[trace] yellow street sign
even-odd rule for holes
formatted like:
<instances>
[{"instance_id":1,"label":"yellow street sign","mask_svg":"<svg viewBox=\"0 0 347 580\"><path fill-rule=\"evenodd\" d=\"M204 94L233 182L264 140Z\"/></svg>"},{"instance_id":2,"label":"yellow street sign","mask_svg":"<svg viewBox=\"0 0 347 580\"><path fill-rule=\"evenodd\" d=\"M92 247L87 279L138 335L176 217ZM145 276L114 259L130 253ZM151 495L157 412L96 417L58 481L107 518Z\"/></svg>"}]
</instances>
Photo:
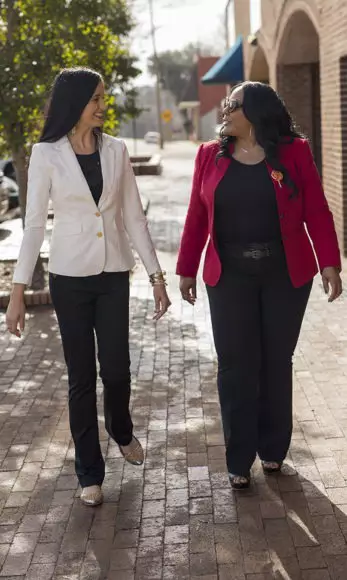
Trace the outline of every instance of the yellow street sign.
<instances>
[{"instance_id":1,"label":"yellow street sign","mask_svg":"<svg viewBox=\"0 0 347 580\"><path fill-rule=\"evenodd\" d=\"M164 122L169 123L172 119L172 114L170 110L168 109L166 110L164 110L161 115Z\"/></svg>"}]
</instances>

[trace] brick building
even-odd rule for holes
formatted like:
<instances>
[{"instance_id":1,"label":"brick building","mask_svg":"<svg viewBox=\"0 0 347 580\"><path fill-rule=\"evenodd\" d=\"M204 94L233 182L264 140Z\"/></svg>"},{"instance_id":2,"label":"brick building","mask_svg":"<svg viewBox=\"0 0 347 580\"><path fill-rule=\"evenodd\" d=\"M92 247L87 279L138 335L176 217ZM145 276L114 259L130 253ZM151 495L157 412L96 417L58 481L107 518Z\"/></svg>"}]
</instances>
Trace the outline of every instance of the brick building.
<instances>
[{"instance_id":1,"label":"brick building","mask_svg":"<svg viewBox=\"0 0 347 580\"><path fill-rule=\"evenodd\" d=\"M243 47L244 79L267 81L281 94L301 130L310 138L317 164L322 173L325 190L335 217L341 247L347 256L347 4L346 0L229 0L228 5L233 11L234 36L243 35Z\"/></svg>"},{"instance_id":2,"label":"brick building","mask_svg":"<svg viewBox=\"0 0 347 580\"><path fill-rule=\"evenodd\" d=\"M194 138L202 141L206 141L215 138L216 131L216 127L221 121L221 111L220 106L221 102L226 95L226 86L214 84L210 86L202 85L201 80L207 72L219 59L219 57L213 56L199 56L196 63L193 67L190 80L182 97L179 107L182 112L192 122Z\"/></svg>"}]
</instances>

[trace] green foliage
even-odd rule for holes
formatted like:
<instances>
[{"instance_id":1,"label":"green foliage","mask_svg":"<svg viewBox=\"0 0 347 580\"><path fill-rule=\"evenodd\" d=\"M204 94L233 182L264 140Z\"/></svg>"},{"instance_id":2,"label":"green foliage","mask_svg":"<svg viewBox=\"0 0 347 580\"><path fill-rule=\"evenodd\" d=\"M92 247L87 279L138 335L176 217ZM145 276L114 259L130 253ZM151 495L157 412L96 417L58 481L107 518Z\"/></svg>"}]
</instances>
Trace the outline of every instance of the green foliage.
<instances>
[{"instance_id":1,"label":"green foliage","mask_svg":"<svg viewBox=\"0 0 347 580\"><path fill-rule=\"evenodd\" d=\"M171 91L175 97L178 104L181 100L185 89L190 79L193 65L196 61L199 50L197 46L191 43L182 50L168 51L163 52L158 55L159 66L161 82L164 88ZM148 62L148 69L150 73L154 75L156 71L154 57L152 56Z\"/></svg>"},{"instance_id":2,"label":"green foliage","mask_svg":"<svg viewBox=\"0 0 347 580\"><path fill-rule=\"evenodd\" d=\"M127 94L130 89L131 81L139 74L129 53L127 38L133 24L126 0L0 0L0 50L1 54L0 71L0 133L11 151L30 146L38 137L42 122L42 114L53 78L62 67L86 65L96 69L103 75L106 85L112 89L109 99L109 110L105 130L115 133L121 120L127 113ZM117 92L121 95L125 105L117 106Z\"/></svg>"}]
</instances>

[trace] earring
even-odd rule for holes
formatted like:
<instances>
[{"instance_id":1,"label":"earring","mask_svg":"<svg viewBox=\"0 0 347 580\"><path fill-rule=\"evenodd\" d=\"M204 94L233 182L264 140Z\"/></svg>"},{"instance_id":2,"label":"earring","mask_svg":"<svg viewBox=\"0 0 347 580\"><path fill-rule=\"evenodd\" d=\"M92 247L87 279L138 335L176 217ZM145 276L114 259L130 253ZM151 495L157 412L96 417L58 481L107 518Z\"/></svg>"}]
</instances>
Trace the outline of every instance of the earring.
<instances>
[{"instance_id":1,"label":"earring","mask_svg":"<svg viewBox=\"0 0 347 580\"><path fill-rule=\"evenodd\" d=\"M69 134L70 137L74 136L76 132L77 128L75 125L70 131Z\"/></svg>"},{"instance_id":2,"label":"earring","mask_svg":"<svg viewBox=\"0 0 347 580\"><path fill-rule=\"evenodd\" d=\"M252 135L252 125L250 128L249 136L251 139Z\"/></svg>"}]
</instances>

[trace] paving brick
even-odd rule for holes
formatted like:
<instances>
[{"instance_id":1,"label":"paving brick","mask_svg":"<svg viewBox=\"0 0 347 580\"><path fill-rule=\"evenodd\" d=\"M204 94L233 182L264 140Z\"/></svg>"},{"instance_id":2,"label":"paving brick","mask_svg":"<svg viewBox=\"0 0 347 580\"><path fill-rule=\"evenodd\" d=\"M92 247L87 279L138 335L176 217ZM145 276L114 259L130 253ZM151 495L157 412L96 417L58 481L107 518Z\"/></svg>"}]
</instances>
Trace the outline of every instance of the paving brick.
<instances>
[{"instance_id":1,"label":"paving brick","mask_svg":"<svg viewBox=\"0 0 347 580\"><path fill-rule=\"evenodd\" d=\"M47 563L41 564L32 563L29 568L25 578L27 580L50 580L53 578L55 567L54 563L47 564Z\"/></svg>"},{"instance_id":2,"label":"paving brick","mask_svg":"<svg viewBox=\"0 0 347 580\"><path fill-rule=\"evenodd\" d=\"M162 580L162 571L163 567L161 558L156 558L150 559L139 558L136 563L136 567L135 580Z\"/></svg>"},{"instance_id":3,"label":"paving brick","mask_svg":"<svg viewBox=\"0 0 347 580\"><path fill-rule=\"evenodd\" d=\"M297 553L299 564L301 569L324 568L326 567L326 563L324 558L322 552L321 548L317 546L317 547L297 547Z\"/></svg>"},{"instance_id":4,"label":"paving brick","mask_svg":"<svg viewBox=\"0 0 347 580\"><path fill-rule=\"evenodd\" d=\"M216 555L214 549L210 551L203 553L190 554L190 572L191 576L200 576L214 574L217 572L217 568Z\"/></svg>"},{"instance_id":5,"label":"paving brick","mask_svg":"<svg viewBox=\"0 0 347 580\"><path fill-rule=\"evenodd\" d=\"M165 524L168 526L181 525L185 525L189 523L189 516L188 505L184 506L167 507L165 511Z\"/></svg>"},{"instance_id":6,"label":"paving brick","mask_svg":"<svg viewBox=\"0 0 347 580\"><path fill-rule=\"evenodd\" d=\"M210 498L198 498L190 500L189 505L189 511L191 515L201 514L212 513L213 509L212 499Z\"/></svg>"},{"instance_id":7,"label":"paving brick","mask_svg":"<svg viewBox=\"0 0 347 580\"><path fill-rule=\"evenodd\" d=\"M163 535L156 536L140 538L138 548L137 556L140 558L153 558L162 556L164 548L163 545Z\"/></svg>"},{"instance_id":8,"label":"paving brick","mask_svg":"<svg viewBox=\"0 0 347 580\"><path fill-rule=\"evenodd\" d=\"M135 576L135 572L128 570L123 570L119 571L113 570L108 573L107 580L134 580Z\"/></svg>"},{"instance_id":9,"label":"paving brick","mask_svg":"<svg viewBox=\"0 0 347 580\"><path fill-rule=\"evenodd\" d=\"M164 565L167 566L177 567L178 566L185 565L189 566L189 553L188 544L177 544L175 545L165 545L164 554Z\"/></svg>"},{"instance_id":10,"label":"paving brick","mask_svg":"<svg viewBox=\"0 0 347 580\"><path fill-rule=\"evenodd\" d=\"M164 516L165 512L165 504L164 500L158 500L154 501L145 501L143 505L143 509L142 516L144 518L150 517L151 518L156 517L160 517Z\"/></svg>"},{"instance_id":11,"label":"paving brick","mask_svg":"<svg viewBox=\"0 0 347 580\"><path fill-rule=\"evenodd\" d=\"M110 569L113 570L133 570L135 566L136 558L136 548L123 548L121 549L114 549L111 554Z\"/></svg>"},{"instance_id":12,"label":"paving brick","mask_svg":"<svg viewBox=\"0 0 347 580\"><path fill-rule=\"evenodd\" d=\"M255 574L259 573L266 574L270 574L272 568L270 556L268 551L259 551L257 552L248 552L245 556L244 562L245 570L246 574Z\"/></svg>"},{"instance_id":13,"label":"paving brick","mask_svg":"<svg viewBox=\"0 0 347 580\"><path fill-rule=\"evenodd\" d=\"M177 566L164 566L163 569L163 577L162 575L163 580L178 580L176 579L185 580L191 580L192 577L189 574L189 565L179 565Z\"/></svg>"},{"instance_id":14,"label":"paving brick","mask_svg":"<svg viewBox=\"0 0 347 580\"><path fill-rule=\"evenodd\" d=\"M190 481L189 486L189 494L191 498L209 497L212 494L210 481L206 480L207 481Z\"/></svg>"},{"instance_id":15,"label":"paving brick","mask_svg":"<svg viewBox=\"0 0 347 580\"><path fill-rule=\"evenodd\" d=\"M17 533L14 537L13 542L11 548L11 554L18 554L22 553L33 552L37 543L39 535L39 532L32 532L30 533Z\"/></svg>"},{"instance_id":16,"label":"paving brick","mask_svg":"<svg viewBox=\"0 0 347 580\"><path fill-rule=\"evenodd\" d=\"M246 580L246 576L245 576L243 568L243 564L241 565L242 566L233 564L232 566L224 565L218 566L218 568L219 580Z\"/></svg>"},{"instance_id":17,"label":"paving brick","mask_svg":"<svg viewBox=\"0 0 347 580\"><path fill-rule=\"evenodd\" d=\"M58 543L41 543L37 545L34 553L32 562L35 564L48 564L55 563L58 559L60 544Z\"/></svg>"},{"instance_id":18,"label":"paving brick","mask_svg":"<svg viewBox=\"0 0 347 580\"><path fill-rule=\"evenodd\" d=\"M175 489L171 490L167 490L167 496L166 503L167 507L177 507L186 506L188 503L188 489Z\"/></svg>"},{"instance_id":19,"label":"paving brick","mask_svg":"<svg viewBox=\"0 0 347 580\"><path fill-rule=\"evenodd\" d=\"M116 533L114 540L114 548L119 549L137 547L139 539L139 530L121 530Z\"/></svg>"},{"instance_id":20,"label":"paving brick","mask_svg":"<svg viewBox=\"0 0 347 580\"><path fill-rule=\"evenodd\" d=\"M330 580L331 578L330 574L329 574L328 570L316 569L314 570L306 570L302 571L302 580Z\"/></svg>"},{"instance_id":21,"label":"paving brick","mask_svg":"<svg viewBox=\"0 0 347 580\"><path fill-rule=\"evenodd\" d=\"M175 526L169 526L165 527L165 544L176 544L187 543L189 540L189 527L186 525L177 525Z\"/></svg>"},{"instance_id":22,"label":"paving brick","mask_svg":"<svg viewBox=\"0 0 347 580\"><path fill-rule=\"evenodd\" d=\"M25 575L29 568L33 553L16 553L8 554L5 561L0 573L0 576L18 576Z\"/></svg>"}]
</instances>

